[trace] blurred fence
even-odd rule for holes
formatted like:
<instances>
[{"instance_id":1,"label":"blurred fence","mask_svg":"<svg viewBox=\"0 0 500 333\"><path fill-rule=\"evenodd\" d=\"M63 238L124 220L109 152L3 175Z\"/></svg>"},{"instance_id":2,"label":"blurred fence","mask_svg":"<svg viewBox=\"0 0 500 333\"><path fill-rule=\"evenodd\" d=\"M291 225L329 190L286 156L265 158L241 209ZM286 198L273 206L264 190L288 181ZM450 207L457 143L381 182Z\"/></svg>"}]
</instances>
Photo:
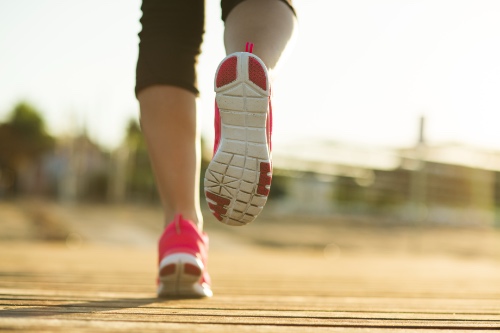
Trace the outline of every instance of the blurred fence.
<instances>
[{"instance_id":1,"label":"blurred fence","mask_svg":"<svg viewBox=\"0 0 500 333\"><path fill-rule=\"evenodd\" d=\"M289 213L294 212L298 214L339 214L363 216L399 223L426 223L456 225L498 226L497 210L500 206L500 162L498 153L484 152L466 147L454 145L430 147L424 146L401 150L383 150L337 146L320 148L323 157L314 159L311 155L305 157L299 153L276 157L275 162L276 169L273 186L280 188L279 192L284 193L277 208ZM372 154L379 156L375 162L369 162ZM351 155L352 159L334 157ZM356 156L365 157L358 160Z\"/></svg>"}]
</instances>

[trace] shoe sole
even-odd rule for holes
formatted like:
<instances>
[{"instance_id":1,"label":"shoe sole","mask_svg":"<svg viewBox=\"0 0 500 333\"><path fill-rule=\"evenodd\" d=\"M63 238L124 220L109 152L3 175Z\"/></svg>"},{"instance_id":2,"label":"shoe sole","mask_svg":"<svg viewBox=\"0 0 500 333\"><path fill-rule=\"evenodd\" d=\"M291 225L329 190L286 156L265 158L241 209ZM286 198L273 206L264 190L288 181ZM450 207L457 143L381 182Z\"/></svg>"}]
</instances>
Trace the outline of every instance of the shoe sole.
<instances>
[{"instance_id":1,"label":"shoe sole","mask_svg":"<svg viewBox=\"0 0 500 333\"><path fill-rule=\"evenodd\" d=\"M168 255L160 262L159 269L159 280L157 293L159 297L210 297L213 295L208 285L200 283L203 274L204 266L201 260L193 255L182 253Z\"/></svg>"},{"instance_id":2,"label":"shoe sole","mask_svg":"<svg viewBox=\"0 0 500 333\"><path fill-rule=\"evenodd\" d=\"M221 135L219 146L206 172L204 180L204 188L208 205L215 217L224 224L239 226L252 222L262 210L269 194L271 182L271 158L267 140L266 126L268 118L270 88L266 66L259 58L250 53L242 52L230 55L223 60L217 69L215 83L216 101L220 114Z\"/></svg>"}]
</instances>

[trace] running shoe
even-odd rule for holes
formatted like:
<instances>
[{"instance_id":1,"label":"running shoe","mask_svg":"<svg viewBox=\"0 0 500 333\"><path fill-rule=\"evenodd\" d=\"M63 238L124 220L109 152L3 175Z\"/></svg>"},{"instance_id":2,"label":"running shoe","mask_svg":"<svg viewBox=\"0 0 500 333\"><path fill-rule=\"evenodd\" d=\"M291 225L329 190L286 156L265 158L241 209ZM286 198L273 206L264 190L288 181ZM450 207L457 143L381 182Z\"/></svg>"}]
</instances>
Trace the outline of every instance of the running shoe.
<instances>
[{"instance_id":1,"label":"running shoe","mask_svg":"<svg viewBox=\"0 0 500 333\"><path fill-rule=\"evenodd\" d=\"M208 205L211 211L218 220L225 224L239 226L252 222L262 210L269 195L272 176L271 147L272 119L272 112L270 100L270 84L267 69L262 60L252 53L253 44L247 43L247 52L239 52L228 55L220 64L216 72L214 85L216 94L215 113L215 136L214 155L205 174L204 183L204 189Z\"/></svg>"},{"instance_id":2,"label":"running shoe","mask_svg":"<svg viewBox=\"0 0 500 333\"><path fill-rule=\"evenodd\" d=\"M210 287L210 278L207 271L208 237L205 233L199 232L195 224L190 221L185 219L180 215L176 215L174 219L165 229L159 241L159 265L158 288L157 293L159 297L211 297L213 294Z\"/></svg>"}]
</instances>

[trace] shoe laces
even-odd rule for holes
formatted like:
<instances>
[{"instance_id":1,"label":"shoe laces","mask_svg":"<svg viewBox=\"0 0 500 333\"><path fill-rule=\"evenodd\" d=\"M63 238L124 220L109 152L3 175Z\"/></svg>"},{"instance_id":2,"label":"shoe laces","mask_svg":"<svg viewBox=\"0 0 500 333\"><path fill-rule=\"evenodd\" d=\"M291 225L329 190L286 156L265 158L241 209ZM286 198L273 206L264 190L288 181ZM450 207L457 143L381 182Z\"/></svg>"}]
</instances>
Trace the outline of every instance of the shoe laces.
<instances>
[{"instance_id":1,"label":"shoe laces","mask_svg":"<svg viewBox=\"0 0 500 333\"><path fill-rule=\"evenodd\" d=\"M250 42L247 42L245 48L245 52L253 53L253 50L254 44Z\"/></svg>"}]
</instances>

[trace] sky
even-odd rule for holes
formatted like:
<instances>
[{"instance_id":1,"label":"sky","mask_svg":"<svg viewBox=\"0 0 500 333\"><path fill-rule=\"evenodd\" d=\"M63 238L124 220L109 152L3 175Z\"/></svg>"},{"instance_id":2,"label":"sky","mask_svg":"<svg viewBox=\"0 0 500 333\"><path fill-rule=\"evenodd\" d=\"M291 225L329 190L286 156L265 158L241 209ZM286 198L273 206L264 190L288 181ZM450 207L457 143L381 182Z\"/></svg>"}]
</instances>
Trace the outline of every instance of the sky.
<instances>
[{"instance_id":1,"label":"sky","mask_svg":"<svg viewBox=\"0 0 500 333\"><path fill-rule=\"evenodd\" d=\"M320 140L387 147L406 147L417 141L419 117L426 116L426 140L433 144L454 142L500 151L500 1L464 0L384 0L294 0L299 22L298 31L292 50L282 65L273 87L274 132L273 148L288 147L290 143ZM139 0L89 0L85 1L57 0L0 0L0 121L5 120L14 105L21 100L27 100L41 110L51 132L55 134L75 134L85 127L92 138L111 149L120 144L128 120L138 118L138 104L134 94L135 66L137 61L141 11ZM206 12L206 31L199 67L199 84L201 96L198 102L203 134L210 142L213 138L213 75L218 64L225 54L222 37L223 29L218 1L208 0Z\"/></svg>"}]
</instances>

